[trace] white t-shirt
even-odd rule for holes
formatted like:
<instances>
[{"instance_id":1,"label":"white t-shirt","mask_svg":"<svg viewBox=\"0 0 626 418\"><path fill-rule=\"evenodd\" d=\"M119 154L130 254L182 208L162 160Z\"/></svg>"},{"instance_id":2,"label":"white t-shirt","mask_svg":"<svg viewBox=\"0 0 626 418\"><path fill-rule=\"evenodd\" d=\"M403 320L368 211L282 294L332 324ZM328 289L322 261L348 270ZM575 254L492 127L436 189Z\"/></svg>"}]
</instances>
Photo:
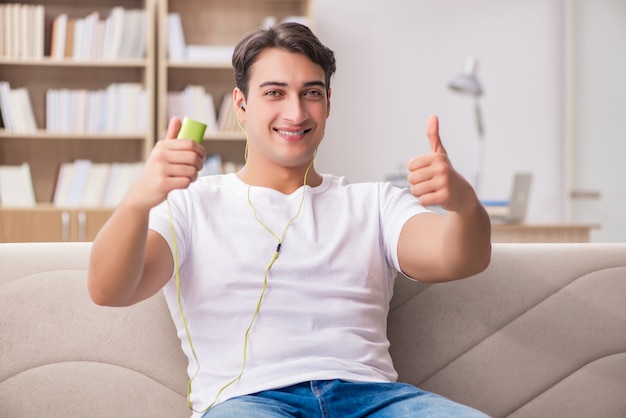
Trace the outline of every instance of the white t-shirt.
<instances>
[{"instance_id":1,"label":"white t-shirt","mask_svg":"<svg viewBox=\"0 0 626 418\"><path fill-rule=\"evenodd\" d=\"M191 398L194 410L201 410L214 401L219 390L240 373L244 359L244 334L251 321L263 289L264 275L275 253L278 242L269 230L280 238L287 223L298 213L304 189L304 198L299 215L288 228L277 259L267 274L267 287L257 316L250 330L244 375L220 394L218 403L232 397L310 380L341 379L352 381L394 381L397 377L388 350L386 323L395 275L399 269L397 246L401 228L407 219L426 210L406 189L395 188L386 183L350 183L343 177L324 175L322 184L316 188L302 187L288 195L267 188L247 186L234 174L202 177L187 189L172 192L169 197L179 257L182 307L199 364L199 372L192 382ZM188 374L192 377L197 368L179 313L175 275L165 286L164 291L183 349L189 360ZM173 249L168 206L165 202L151 211L150 228L160 233ZM256 220L250 201L260 221Z\"/></svg>"}]
</instances>

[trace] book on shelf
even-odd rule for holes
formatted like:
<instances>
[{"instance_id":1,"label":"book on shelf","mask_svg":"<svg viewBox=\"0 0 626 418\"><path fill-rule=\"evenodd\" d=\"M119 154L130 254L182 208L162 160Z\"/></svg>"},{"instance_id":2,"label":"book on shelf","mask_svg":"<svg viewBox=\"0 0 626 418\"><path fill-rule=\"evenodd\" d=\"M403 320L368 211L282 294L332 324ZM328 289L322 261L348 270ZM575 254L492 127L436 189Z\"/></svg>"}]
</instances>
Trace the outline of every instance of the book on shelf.
<instances>
[{"instance_id":1,"label":"book on shelf","mask_svg":"<svg viewBox=\"0 0 626 418\"><path fill-rule=\"evenodd\" d=\"M95 163L87 159L78 159L72 162L65 162L59 165L52 202L53 206L59 208L114 208L119 205L146 165L142 162ZM209 154L199 175L202 176L236 172L243 165L229 161L223 161L218 154ZM21 185L19 190L29 190ZM32 193L32 204L34 207L34 193ZM14 180L14 184L21 184ZM32 179L30 188L32 192Z\"/></svg>"},{"instance_id":2,"label":"book on shelf","mask_svg":"<svg viewBox=\"0 0 626 418\"><path fill-rule=\"evenodd\" d=\"M168 58L172 61L183 61L187 59L187 50L180 13L168 13L167 18L167 46Z\"/></svg>"},{"instance_id":3,"label":"book on shelf","mask_svg":"<svg viewBox=\"0 0 626 418\"><path fill-rule=\"evenodd\" d=\"M98 41L97 38L99 34L97 30L97 25L100 20L100 16L98 12L92 12L83 18L82 36L76 36L75 38L81 39L80 45L79 56L74 58L87 60L88 59L98 59L102 58L101 51L97 50ZM130 38L128 42L131 42Z\"/></svg>"},{"instance_id":4,"label":"book on shelf","mask_svg":"<svg viewBox=\"0 0 626 418\"><path fill-rule=\"evenodd\" d=\"M12 113L12 108L10 102L10 84L5 81L0 81L0 115L2 119L4 127L6 130L10 131L14 130L14 125Z\"/></svg>"},{"instance_id":5,"label":"book on shelf","mask_svg":"<svg viewBox=\"0 0 626 418\"><path fill-rule=\"evenodd\" d=\"M202 170L197 174L200 176L215 175L223 173L222 166L222 160L220 154L209 154L206 158Z\"/></svg>"},{"instance_id":6,"label":"book on shelf","mask_svg":"<svg viewBox=\"0 0 626 418\"><path fill-rule=\"evenodd\" d=\"M11 101L12 113L14 113L16 117L15 123L16 121L15 132L34 132L37 128L32 106L32 105L28 91L25 87L18 87L20 88L11 89Z\"/></svg>"},{"instance_id":7,"label":"book on shelf","mask_svg":"<svg viewBox=\"0 0 626 418\"><path fill-rule=\"evenodd\" d=\"M147 25L145 11L138 9L130 9L125 11L124 28L124 41L119 54L120 58L139 58L144 56L146 47L146 29Z\"/></svg>"},{"instance_id":8,"label":"book on shelf","mask_svg":"<svg viewBox=\"0 0 626 418\"><path fill-rule=\"evenodd\" d=\"M60 165L57 177L53 199L53 206L60 207L113 208L119 204L144 167L144 162L128 163L119 162L109 163L95 163L86 159L79 159L72 162L65 162Z\"/></svg>"},{"instance_id":9,"label":"book on shelf","mask_svg":"<svg viewBox=\"0 0 626 418\"><path fill-rule=\"evenodd\" d=\"M33 182L29 163L24 163L20 165L8 165L0 166L0 206L13 208L22 207L34 207L36 204Z\"/></svg>"},{"instance_id":10,"label":"book on shelf","mask_svg":"<svg viewBox=\"0 0 626 418\"><path fill-rule=\"evenodd\" d=\"M64 89L50 89L46 91L46 131L56 133L76 133L80 134L94 133L142 134L146 131L147 123L147 114L145 110L147 103L147 93L140 83L113 83L104 89L90 91L83 89L74 90Z\"/></svg>"},{"instance_id":11,"label":"book on shelf","mask_svg":"<svg viewBox=\"0 0 626 418\"><path fill-rule=\"evenodd\" d=\"M0 57L17 58L38 59L44 57L44 42L45 10L43 5L8 3L6 4L0 4Z\"/></svg>"},{"instance_id":12,"label":"book on shelf","mask_svg":"<svg viewBox=\"0 0 626 418\"><path fill-rule=\"evenodd\" d=\"M115 59L118 55L123 42L124 16L124 9L121 7L114 7L110 12L108 17L106 19L104 34L104 38L101 49L103 59L108 60Z\"/></svg>"},{"instance_id":13,"label":"book on shelf","mask_svg":"<svg viewBox=\"0 0 626 418\"><path fill-rule=\"evenodd\" d=\"M144 165L143 163L121 163L112 163L109 173L109 178L103 194L102 205L104 207L115 207L119 205L126 194L143 169Z\"/></svg>"},{"instance_id":14,"label":"book on shelf","mask_svg":"<svg viewBox=\"0 0 626 418\"><path fill-rule=\"evenodd\" d=\"M5 5L0 5L0 57L4 57L5 55L5 48L4 44L5 40L5 36L4 31L6 27L4 20L5 9Z\"/></svg>"},{"instance_id":15,"label":"book on shelf","mask_svg":"<svg viewBox=\"0 0 626 418\"><path fill-rule=\"evenodd\" d=\"M65 13L61 13L54 17L51 22L50 55L53 59L95 60L136 59L145 57L147 40L147 16L144 9L127 9L121 6L117 6L112 8L106 17L102 18L99 12L95 11L88 13L85 17L71 18Z\"/></svg>"},{"instance_id":16,"label":"book on shelf","mask_svg":"<svg viewBox=\"0 0 626 418\"><path fill-rule=\"evenodd\" d=\"M243 165L239 163L237 163L230 161L223 161L219 154L214 153L208 155L203 165L203 169L199 172L199 176L204 176L221 174L234 173L241 169Z\"/></svg>"},{"instance_id":17,"label":"book on shelf","mask_svg":"<svg viewBox=\"0 0 626 418\"><path fill-rule=\"evenodd\" d=\"M217 125L217 120L213 96L202 86L194 85L187 85L184 90L179 92L171 91L167 93L167 112L168 120L176 116L182 119L183 116L187 116L193 119L207 124L206 133L209 134L218 132Z\"/></svg>"},{"instance_id":18,"label":"book on shelf","mask_svg":"<svg viewBox=\"0 0 626 418\"><path fill-rule=\"evenodd\" d=\"M75 29L77 25L77 19L73 18L67 18L65 25L65 31L66 37L65 35L64 50L63 57L68 58L72 58L74 55L74 49ZM59 42L61 41L57 40Z\"/></svg>"},{"instance_id":19,"label":"book on shelf","mask_svg":"<svg viewBox=\"0 0 626 418\"><path fill-rule=\"evenodd\" d=\"M219 132L239 132L240 130L236 113L233 106L233 102L232 95L228 94L225 94L222 100L218 117L217 123Z\"/></svg>"},{"instance_id":20,"label":"book on shelf","mask_svg":"<svg viewBox=\"0 0 626 418\"><path fill-rule=\"evenodd\" d=\"M28 91L25 87L12 88L8 82L4 81L0 81L0 113L6 130L12 132L24 133L25 132L34 132L37 128L31 101Z\"/></svg>"},{"instance_id":21,"label":"book on shelf","mask_svg":"<svg viewBox=\"0 0 626 418\"><path fill-rule=\"evenodd\" d=\"M86 180L86 186L82 196L81 207L94 208L102 207L104 204L103 199L109 178L112 164L106 163L92 163L89 169Z\"/></svg>"},{"instance_id":22,"label":"book on shelf","mask_svg":"<svg viewBox=\"0 0 626 418\"><path fill-rule=\"evenodd\" d=\"M62 13L53 18L51 22L51 34L50 57L54 59L63 59L65 56L65 51L67 34L68 14Z\"/></svg>"},{"instance_id":23,"label":"book on shelf","mask_svg":"<svg viewBox=\"0 0 626 418\"><path fill-rule=\"evenodd\" d=\"M33 54L33 58L38 59L43 58L45 53L45 7L42 5L35 5L34 8L34 27L33 32L34 36L33 47L34 49Z\"/></svg>"},{"instance_id":24,"label":"book on shelf","mask_svg":"<svg viewBox=\"0 0 626 418\"><path fill-rule=\"evenodd\" d=\"M54 206L58 207L62 207L66 205L67 197L69 193L70 184L72 183L74 164L72 163L61 163L58 170L52 202Z\"/></svg>"},{"instance_id":25,"label":"book on shelf","mask_svg":"<svg viewBox=\"0 0 626 418\"><path fill-rule=\"evenodd\" d=\"M64 197L63 206L70 207L79 207L82 205L83 197L86 191L87 181L92 164L90 160L86 159L78 159L74 161L73 166L72 175L69 181L66 195Z\"/></svg>"}]
</instances>

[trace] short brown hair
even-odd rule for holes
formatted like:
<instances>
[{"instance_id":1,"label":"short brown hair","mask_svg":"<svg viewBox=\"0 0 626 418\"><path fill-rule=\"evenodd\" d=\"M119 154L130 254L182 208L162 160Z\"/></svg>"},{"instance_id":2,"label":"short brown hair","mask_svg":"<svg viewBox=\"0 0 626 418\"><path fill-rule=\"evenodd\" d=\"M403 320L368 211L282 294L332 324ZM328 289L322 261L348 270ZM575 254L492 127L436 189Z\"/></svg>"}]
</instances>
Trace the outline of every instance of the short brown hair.
<instances>
[{"instance_id":1,"label":"short brown hair","mask_svg":"<svg viewBox=\"0 0 626 418\"><path fill-rule=\"evenodd\" d=\"M249 85L250 69L262 51L268 48L280 48L291 52L303 54L324 69L326 89L330 89L330 80L336 69L336 64L333 51L322 44L314 33L306 26L298 23L286 22L267 28L262 28L250 33L240 40L236 46L232 58L232 64L235 71L235 78L236 86L242 91L244 96L247 97Z\"/></svg>"}]
</instances>

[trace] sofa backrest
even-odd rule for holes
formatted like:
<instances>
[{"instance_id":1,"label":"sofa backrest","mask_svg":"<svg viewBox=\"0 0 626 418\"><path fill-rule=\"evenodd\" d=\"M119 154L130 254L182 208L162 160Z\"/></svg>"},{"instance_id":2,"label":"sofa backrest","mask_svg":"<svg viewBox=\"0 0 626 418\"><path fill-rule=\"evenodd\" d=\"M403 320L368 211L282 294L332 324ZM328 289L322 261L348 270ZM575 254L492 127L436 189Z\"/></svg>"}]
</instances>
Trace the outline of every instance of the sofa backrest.
<instances>
[{"instance_id":1,"label":"sofa backrest","mask_svg":"<svg viewBox=\"0 0 626 418\"><path fill-rule=\"evenodd\" d=\"M392 354L400 379L475 407L495 417L626 417L626 244L494 244L490 267L482 274L460 281L428 286L407 280L397 280L388 326Z\"/></svg>"},{"instance_id":2,"label":"sofa backrest","mask_svg":"<svg viewBox=\"0 0 626 418\"><path fill-rule=\"evenodd\" d=\"M0 244L0 417L44 416L49 417L190 417L186 402L186 359L183 355L164 299L161 294L128 308L108 308L95 305L87 295L86 274L90 243L30 243L26 244Z\"/></svg>"}]
</instances>

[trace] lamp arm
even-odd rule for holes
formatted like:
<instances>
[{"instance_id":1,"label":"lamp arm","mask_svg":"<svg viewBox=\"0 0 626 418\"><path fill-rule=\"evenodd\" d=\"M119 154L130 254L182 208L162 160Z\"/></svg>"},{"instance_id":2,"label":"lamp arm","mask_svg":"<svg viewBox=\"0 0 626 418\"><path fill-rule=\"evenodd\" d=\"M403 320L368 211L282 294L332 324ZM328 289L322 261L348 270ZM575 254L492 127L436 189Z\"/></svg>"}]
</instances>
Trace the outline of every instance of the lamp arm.
<instances>
[{"instance_id":1,"label":"lamp arm","mask_svg":"<svg viewBox=\"0 0 626 418\"><path fill-rule=\"evenodd\" d=\"M480 107L478 97L474 97L474 104L476 123L478 134L478 142L477 147L475 175L474 184L474 188L478 196L481 197L482 188L485 152L484 127L483 125L481 108Z\"/></svg>"},{"instance_id":2,"label":"lamp arm","mask_svg":"<svg viewBox=\"0 0 626 418\"><path fill-rule=\"evenodd\" d=\"M478 97L474 97L474 106L476 122L477 130L479 136L479 140L483 141L484 137L484 127L482 117L482 112L479 103Z\"/></svg>"}]
</instances>

